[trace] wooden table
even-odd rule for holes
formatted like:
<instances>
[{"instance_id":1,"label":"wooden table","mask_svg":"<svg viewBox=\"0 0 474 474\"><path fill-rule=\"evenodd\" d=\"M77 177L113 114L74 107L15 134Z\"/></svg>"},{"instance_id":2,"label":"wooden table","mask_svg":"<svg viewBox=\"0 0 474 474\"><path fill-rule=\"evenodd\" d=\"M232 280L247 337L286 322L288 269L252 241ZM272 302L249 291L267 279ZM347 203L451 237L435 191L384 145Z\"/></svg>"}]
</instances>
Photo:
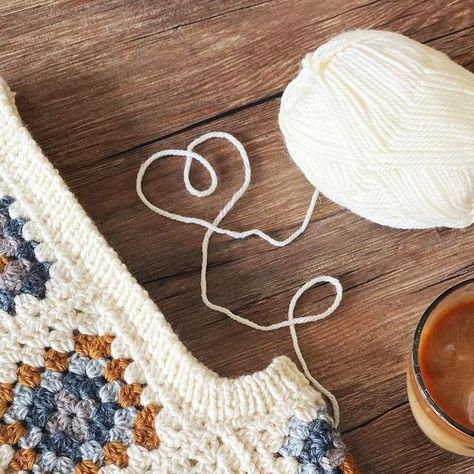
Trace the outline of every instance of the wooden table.
<instances>
[{"instance_id":1,"label":"wooden table","mask_svg":"<svg viewBox=\"0 0 474 474\"><path fill-rule=\"evenodd\" d=\"M134 181L139 165L155 150L184 147L195 136L214 129L234 133L247 147L253 168L252 188L224 222L228 227L241 230L257 226L279 237L287 236L300 223L313 189L289 160L278 129L277 116L282 89L297 72L302 56L339 31L352 28L384 28L401 32L448 53L454 60L474 71L474 1L267 0L135 1L120 0L96 2L76 0L39 1L7 0L0 3L0 72L16 92L19 109L30 130L112 246L164 312L173 327L196 357L223 376L233 376L261 369L278 353L294 357L287 330L265 333L250 330L206 309L200 300L199 280L201 229L172 222L151 213L137 198ZM413 330L424 308L442 289L473 274L473 229L408 231L385 228L366 221L322 198L307 232L290 246L278 250L257 239L237 241L217 236L211 241L209 291L212 299L261 324L285 319L289 300L299 286L316 274L339 276L346 290L342 306L330 320L299 328L302 349L315 376L335 393L341 404L343 437L365 473L474 473L474 461L449 454L428 443L411 417L405 389L405 368ZM182 162L170 159L153 168L146 180L146 194L166 208L211 219L242 180L241 165L232 149L219 143L202 148L219 172L219 193L203 202L186 194L181 183ZM297 314L309 314L327 306L332 296L328 288L320 287L303 296ZM192 180L200 185L207 183L207 176L197 169Z\"/></svg>"}]
</instances>

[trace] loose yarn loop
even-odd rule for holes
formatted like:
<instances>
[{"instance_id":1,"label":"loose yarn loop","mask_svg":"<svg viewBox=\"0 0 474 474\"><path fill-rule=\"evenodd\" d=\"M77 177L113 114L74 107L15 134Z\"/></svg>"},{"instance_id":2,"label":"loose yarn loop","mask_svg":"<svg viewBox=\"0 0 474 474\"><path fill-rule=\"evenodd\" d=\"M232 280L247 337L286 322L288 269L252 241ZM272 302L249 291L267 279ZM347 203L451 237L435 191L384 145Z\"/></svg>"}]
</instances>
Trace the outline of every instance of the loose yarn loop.
<instances>
[{"instance_id":1,"label":"loose yarn loop","mask_svg":"<svg viewBox=\"0 0 474 474\"><path fill-rule=\"evenodd\" d=\"M398 34L373 30L355 30L338 35L304 58L300 72L284 91L279 114L279 122L290 156L312 184L331 200L374 222L398 228L467 227L474 221L474 75L438 51Z\"/></svg>"},{"instance_id":2,"label":"loose yarn loop","mask_svg":"<svg viewBox=\"0 0 474 474\"><path fill-rule=\"evenodd\" d=\"M308 225L316 205L319 193L317 189L313 194L305 216L299 228L284 240L278 240L258 229L253 229L241 232L219 227L220 223L246 191L250 183L251 177L251 168L247 153L241 142L231 135L223 132L211 132L200 136L189 144L186 150L173 149L163 150L152 155L142 164L137 174L136 185L137 194L141 200L149 209L158 214L179 222L199 225L207 229L202 242L201 292L202 300L207 307L223 314L243 325L262 331L271 331L288 327L291 335L294 349L305 375L327 398L332 403L335 427L339 422L339 408L336 398L313 377L310 372L301 351L295 326L299 324L305 324L321 320L332 314L340 304L343 290L339 281L335 278L328 276L318 276L305 283L295 294L291 300L289 307L287 320L277 323L266 325L261 325L234 313L229 309L211 302L207 294L207 277L208 249L211 236L215 233L226 235L236 239L242 239L252 236L257 236L274 246L281 247L288 245L304 232ZM216 173L211 164L201 155L193 151L197 146L213 138L225 139L230 142L238 151L242 161L244 170L244 178L242 186L237 190L211 223L202 219L185 216L170 212L156 206L149 201L144 194L142 184L145 173L153 162L166 157L185 157L185 164L183 172L183 178L186 189L191 195L202 198L210 195L216 190L218 181ZM336 293L333 303L323 312L315 315L294 317L294 311L297 303L302 294L319 283L328 283L334 286ZM199 190L194 187L190 180L191 166L194 159L208 171L211 181L207 189Z\"/></svg>"}]
</instances>

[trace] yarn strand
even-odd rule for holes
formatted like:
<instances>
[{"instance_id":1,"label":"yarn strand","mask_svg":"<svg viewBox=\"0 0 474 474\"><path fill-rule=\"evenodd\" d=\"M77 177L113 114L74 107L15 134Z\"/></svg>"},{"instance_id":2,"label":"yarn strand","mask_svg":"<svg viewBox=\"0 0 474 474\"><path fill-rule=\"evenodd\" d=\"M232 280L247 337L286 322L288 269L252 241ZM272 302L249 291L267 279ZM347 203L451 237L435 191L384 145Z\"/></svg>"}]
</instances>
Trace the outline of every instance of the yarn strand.
<instances>
[{"instance_id":1,"label":"yarn strand","mask_svg":"<svg viewBox=\"0 0 474 474\"><path fill-rule=\"evenodd\" d=\"M320 191L316 190L312 196L304 218L298 229L285 239L281 240L276 239L259 229L252 229L240 232L220 227L221 222L247 190L251 179L251 167L247 153L241 142L230 134L223 132L211 132L202 135L190 143L186 150L172 149L159 151L148 158L141 166L138 172L136 182L136 191L142 202L152 211L167 218L180 222L199 225L207 229L202 242L201 291L201 296L204 303L208 308L221 313L239 323L257 330L268 332L286 327L289 328L294 350L305 375L312 384L327 397L333 407L334 424L337 428L339 421L339 408L336 398L313 377L308 367L300 348L295 325L311 323L327 318L336 310L342 299L343 290L339 281L335 278L328 276L318 276L308 281L296 292L291 301L288 310L288 316L286 320L268 325L261 325L234 313L229 309L211 302L208 297L207 290L207 275L209 244L211 238L214 233L226 235L235 239L242 239L252 236L256 236L276 247L283 247L292 242L302 234L308 226L316 206ZM241 158L244 170L244 179L241 187L237 190L211 223L205 220L193 217L185 216L167 211L151 203L144 194L142 185L144 176L150 165L160 159L168 157L181 157L185 159L183 178L186 190L192 195L200 198L212 195L217 187L218 180L216 172L208 160L194 150L198 145L215 138L227 140L237 149ZM336 293L333 303L323 312L315 315L294 317L294 311L299 298L308 290L319 283L328 283L335 287ZM193 160L197 161L208 171L211 181L208 187L203 190L195 189L190 180L190 173Z\"/></svg>"}]
</instances>

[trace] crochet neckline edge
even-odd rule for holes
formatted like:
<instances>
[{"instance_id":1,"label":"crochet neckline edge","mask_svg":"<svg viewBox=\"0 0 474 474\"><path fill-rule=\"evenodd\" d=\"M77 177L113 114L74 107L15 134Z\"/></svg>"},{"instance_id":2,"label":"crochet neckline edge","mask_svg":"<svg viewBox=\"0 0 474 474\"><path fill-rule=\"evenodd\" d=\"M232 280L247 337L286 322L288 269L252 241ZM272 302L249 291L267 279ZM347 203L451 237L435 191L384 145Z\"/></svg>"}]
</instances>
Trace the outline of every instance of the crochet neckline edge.
<instances>
[{"instance_id":1,"label":"crochet neckline edge","mask_svg":"<svg viewBox=\"0 0 474 474\"><path fill-rule=\"evenodd\" d=\"M59 250L66 245L72 262L80 262L95 286L110 297L111 312L104 317L113 317L113 326L129 345L135 360L147 360L153 372L148 376L150 384L165 401L170 387L181 399L170 400L176 409L216 423L231 419L240 421L271 413L277 405L286 405L290 413L301 400L313 400L316 406L323 404L321 395L312 388L305 377L288 357L282 356L276 358L263 370L234 378L221 377L195 358L179 339L161 312L146 292L129 272L116 253L107 243L54 168L44 155L23 124L15 105L14 96L5 82L0 77L0 163L1 175L34 220L34 231L47 240L54 239L53 246ZM31 180L39 175L43 177L40 195ZM60 224L68 221L67 227ZM80 240L86 234L88 239Z\"/></svg>"}]
</instances>

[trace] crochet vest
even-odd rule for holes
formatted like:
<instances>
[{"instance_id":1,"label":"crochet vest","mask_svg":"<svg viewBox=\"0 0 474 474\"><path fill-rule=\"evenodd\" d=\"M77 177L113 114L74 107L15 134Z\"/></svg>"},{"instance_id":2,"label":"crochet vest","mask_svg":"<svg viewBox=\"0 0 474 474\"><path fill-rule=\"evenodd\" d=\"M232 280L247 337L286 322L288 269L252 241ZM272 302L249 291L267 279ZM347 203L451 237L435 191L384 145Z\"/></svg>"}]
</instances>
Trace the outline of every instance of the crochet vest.
<instances>
[{"instance_id":1,"label":"crochet vest","mask_svg":"<svg viewBox=\"0 0 474 474\"><path fill-rule=\"evenodd\" d=\"M292 362L286 357L278 357L263 371L233 379L221 378L194 358L176 336L162 314L108 245L24 127L15 107L13 95L0 79L0 472L79 474L112 473L322 473L351 472L343 444L334 428L321 394L314 390Z\"/></svg>"}]
</instances>

